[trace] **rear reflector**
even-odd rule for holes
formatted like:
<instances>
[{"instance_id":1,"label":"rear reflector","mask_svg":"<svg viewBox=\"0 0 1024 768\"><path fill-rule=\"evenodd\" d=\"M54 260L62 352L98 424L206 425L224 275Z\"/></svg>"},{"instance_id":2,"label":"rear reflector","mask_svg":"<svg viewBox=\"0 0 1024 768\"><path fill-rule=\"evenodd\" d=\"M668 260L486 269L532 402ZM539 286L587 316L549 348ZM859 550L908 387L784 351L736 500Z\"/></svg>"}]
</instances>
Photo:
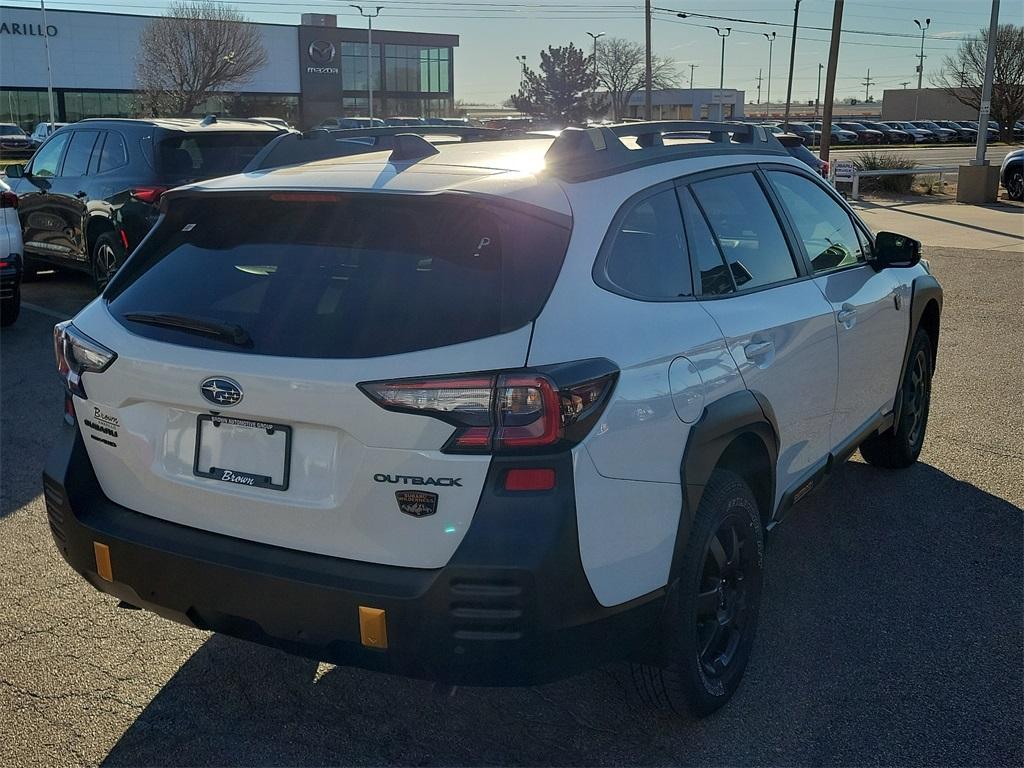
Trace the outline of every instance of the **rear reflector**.
<instances>
[{"instance_id":1,"label":"rear reflector","mask_svg":"<svg viewBox=\"0 0 1024 768\"><path fill-rule=\"evenodd\" d=\"M385 610L364 606L359 606L358 611L361 641L362 646L381 649L388 649L388 642Z\"/></svg>"},{"instance_id":2,"label":"rear reflector","mask_svg":"<svg viewBox=\"0 0 1024 768\"><path fill-rule=\"evenodd\" d=\"M109 547L105 544L98 542L94 542L94 552L97 574L103 579L109 582L113 582L111 561Z\"/></svg>"},{"instance_id":3,"label":"rear reflector","mask_svg":"<svg viewBox=\"0 0 1024 768\"><path fill-rule=\"evenodd\" d=\"M554 469L548 468L532 468L528 469L511 469L506 472L504 486L506 491L518 492L529 491L545 491L553 489L556 484L556 475Z\"/></svg>"}]
</instances>

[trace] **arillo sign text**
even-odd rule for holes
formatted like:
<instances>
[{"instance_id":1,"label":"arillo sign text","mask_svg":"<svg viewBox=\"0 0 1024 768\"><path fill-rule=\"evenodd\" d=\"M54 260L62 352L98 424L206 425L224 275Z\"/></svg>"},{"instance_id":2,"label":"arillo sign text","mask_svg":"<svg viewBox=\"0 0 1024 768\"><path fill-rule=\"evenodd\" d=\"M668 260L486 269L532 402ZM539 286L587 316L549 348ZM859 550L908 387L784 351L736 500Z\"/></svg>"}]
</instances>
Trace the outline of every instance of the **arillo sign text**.
<instances>
[{"instance_id":1,"label":"arillo sign text","mask_svg":"<svg viewBox=\"0 0 1024 768\"><path fill-rule=\"evenodd\" d=\"M42 24L29 24L9 22L0 22L0 34L5 35L35 36L38 37L56 37L58 33L58 28L54 25L46 25L44 34L44 28Z\"/></svg>"}]
</instances>

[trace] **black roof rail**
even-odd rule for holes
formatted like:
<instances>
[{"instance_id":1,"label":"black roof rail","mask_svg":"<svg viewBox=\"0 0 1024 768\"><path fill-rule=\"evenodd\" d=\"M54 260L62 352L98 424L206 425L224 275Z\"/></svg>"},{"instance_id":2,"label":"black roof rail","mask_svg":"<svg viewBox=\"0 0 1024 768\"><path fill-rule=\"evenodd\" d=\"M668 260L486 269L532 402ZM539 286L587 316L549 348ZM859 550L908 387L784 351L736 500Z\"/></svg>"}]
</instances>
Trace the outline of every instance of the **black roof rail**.
<instances>
[{"instance_id":1,"label":"black roof rail","mask_svg":"<svg viewBox=\"0 0 1024 768\"><path fill-rule=\"evenodd\" d=\"M648 121L587 128L568 128L562 131L545 154L545 163L549 172L561 179L572 182L597 178L653 164L702 155L763 153L787 155L787 151L768 129L762 126L728 122L690 121ZM697 141L679 144L665 144L665 138L692 139ZM634 138L637 148L633 149L623 143L622 138Z\"/></svg>"},{"instance_id":2,"label":"black roof rail","mask_svg":"<svg viewBox=\"0 0 1024 768\"><path fill-rule=\"evenodd\" d=\"M498 140L513 137L503 130L463 126L438 126L419 125L357 128L353 129L316 128L302 134L295 132L286 133L271 141L259 151L245 168L245 173L339 157L391 150L391 161L406 161L419 159L438 153L437 148L424 136L455 137L461 142Z\"/></svg>"}]
</instances>

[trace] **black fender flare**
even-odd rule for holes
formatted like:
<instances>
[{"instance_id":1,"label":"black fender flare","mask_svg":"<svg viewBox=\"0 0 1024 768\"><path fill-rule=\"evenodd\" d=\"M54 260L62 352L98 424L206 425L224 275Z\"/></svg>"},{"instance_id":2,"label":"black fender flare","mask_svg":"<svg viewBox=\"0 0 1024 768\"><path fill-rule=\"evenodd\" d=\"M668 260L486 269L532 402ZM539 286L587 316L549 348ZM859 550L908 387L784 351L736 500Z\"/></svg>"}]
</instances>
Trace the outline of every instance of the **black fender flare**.
<instances>
[{"instance_id":1,"label":"black fender flare","mask_svg":"<svg viewBox=\"0 0 1024 768\"><path fill-rule=\"evenodd\" d=\"M707 405L700 418L690 429L680 468L682 505L669 577L670 584L677 578L693 521L706 485L723 454L734 440L744 434L752 434L761 440L768 454L771 470L769 504L774 504L775 484L775 469L779 451L778 431L773 410L765 397L760 393L741 389ZM768 509L765 516L770 517L774 510Z\"/></svg>"},{"instance_id":2,"label":"black fender flare","mask_svg":"<svg viewBox=\"0 0 1024 768\"><path fill-rule=\"evenodd\" d=\"M917 276L913 281L910 302L910 319L907 339L893 407L894 424L898 424L901 416L902 403L901 390L903 381L909 361L912 344L926 309L931 302L936 302L940 318L943 304L943 291L936 278L930 274ZM934 368L937 358L938 333L936 328L935 338L931 339L933 347L933 354L932 363Z\"/></svg>"}]
</instances>

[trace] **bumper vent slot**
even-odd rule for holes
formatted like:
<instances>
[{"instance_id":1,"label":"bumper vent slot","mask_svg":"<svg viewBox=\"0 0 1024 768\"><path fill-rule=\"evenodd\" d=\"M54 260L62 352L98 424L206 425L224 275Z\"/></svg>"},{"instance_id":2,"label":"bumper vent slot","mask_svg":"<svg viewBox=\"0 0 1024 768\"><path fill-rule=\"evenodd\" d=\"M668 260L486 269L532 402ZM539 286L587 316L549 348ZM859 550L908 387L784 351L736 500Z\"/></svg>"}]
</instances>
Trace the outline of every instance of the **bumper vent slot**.
<instances>
[{"instance_id":1,"label":"bumper vent slot","mask_svg":"<svg viewBox=\"0 0 1024 768\"><path fill-rule=\"evenodd\" d=\"M523 635L521 622L525 612L523 597L524 590L522 585L509 578L487 579L454 578L450 585L450 614L452 635L456 640L486 642L517 640Z\"/></svg>"}]
</instances>

